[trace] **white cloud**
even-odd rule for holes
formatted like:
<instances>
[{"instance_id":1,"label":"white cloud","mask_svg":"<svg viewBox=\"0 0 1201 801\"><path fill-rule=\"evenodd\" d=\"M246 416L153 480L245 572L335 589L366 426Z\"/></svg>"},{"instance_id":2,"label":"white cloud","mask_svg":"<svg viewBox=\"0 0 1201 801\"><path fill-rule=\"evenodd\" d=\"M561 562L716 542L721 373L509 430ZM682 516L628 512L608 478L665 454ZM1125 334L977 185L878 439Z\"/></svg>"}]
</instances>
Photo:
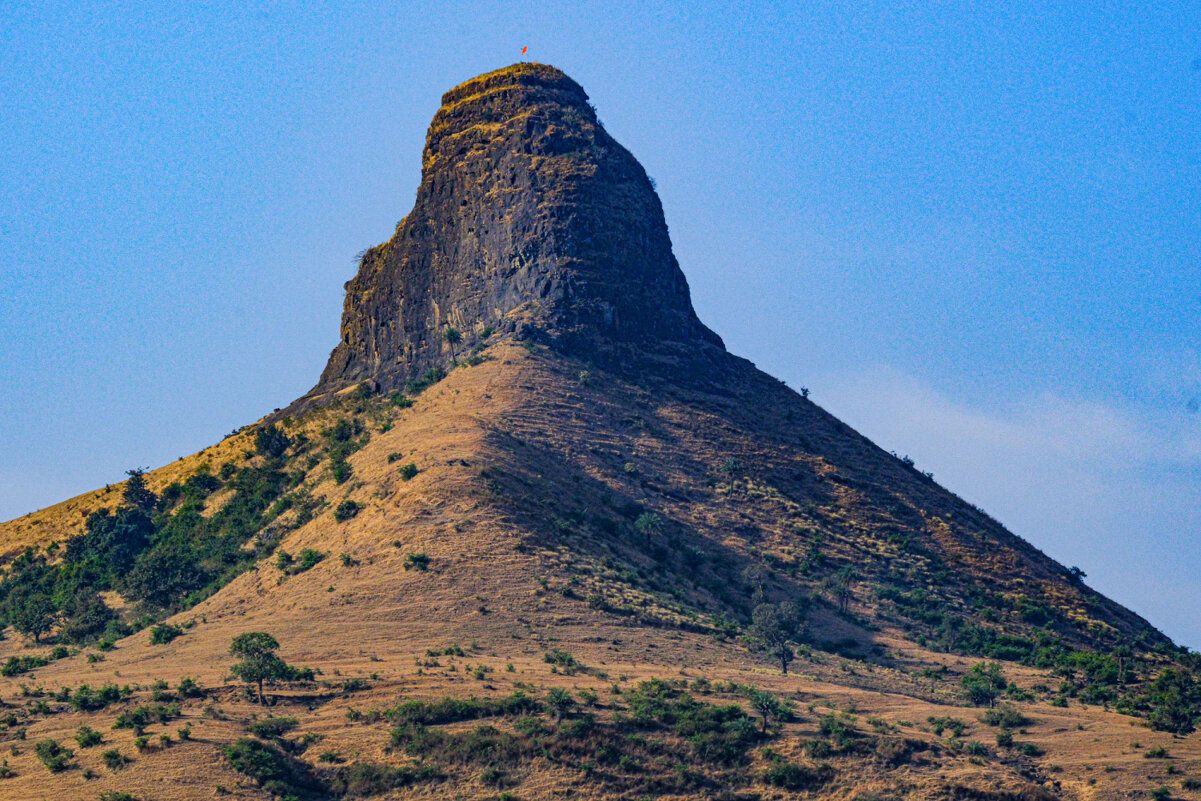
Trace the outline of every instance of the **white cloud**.
<instances>
[{"instance_id":1,"label":"white cloud","mask_svg":"<svg viewBox=\"0 0 1201 801\"><path fill-rule=\"evenodd\" d=\"M969 402L907 373L884 366L829 375L813 382L815 400L886 449L913 456L920 469L933 471L936 480L992 514L1016 533L1061 561L1085 568L1091 585L1131 607L1173 637L1193 647L1201 647L1201 624L1189 611L1201 589L1197 566L1201 561L1201 415L1189 414L1181 407L1168 410L1120 406L1089 400L1072 400L1050 393L986 404Z\"/></svg>"}]
</instances>

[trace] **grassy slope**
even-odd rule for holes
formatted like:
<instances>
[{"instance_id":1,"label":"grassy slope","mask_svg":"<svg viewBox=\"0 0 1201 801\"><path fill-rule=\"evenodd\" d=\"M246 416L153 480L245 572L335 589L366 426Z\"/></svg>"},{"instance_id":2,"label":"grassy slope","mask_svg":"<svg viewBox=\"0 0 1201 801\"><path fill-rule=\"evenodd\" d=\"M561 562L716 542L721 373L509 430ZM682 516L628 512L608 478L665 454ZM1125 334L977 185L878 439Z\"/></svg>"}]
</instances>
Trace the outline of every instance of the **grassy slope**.
<instances>
[{"instance_id":1,"label":"grassy slope","mask_svg":"<svg viewBox=\"0 0 1201 801\"><path fill-rule=\"evenodd\" d=\"M955 678L975 660L920 649L876 603L866 581L856 588L849 620L821 603L814 613L814 639L854 639L866 662L818 652L787 677L737 643L704 633L713 613L746 605L740 567L769 554L777 569L766 590L777 597L820 584L823 574L793 577L789 565L803 553L810 530L822 530L828 569L852 560L866 577L898 565L924 575L944 565L958 583L981 577L1005 592L1041 592L1097 627L1138 628L1140 620L1062 578L1057 567L936 487L846 432L821 411L750 372L732 397L700 396L653 386L637 387L595 373L581 383L578 366L512 346L496 346L493 360L455 371L350 458L355 476L339 486L319 467L309 479L333 507L347 495L365 507L354 519L338 525L328 509L281 543L291 554L309 546L331 554L310 571L285 579L269 560L177 619L198 621L187 634L167 646L151 646L147 631L123 640L103 661L88 665L82 653L15 679L0 679L0 699L23 705L18 685L57 687L108 681L142 684L191 676L207 687L222 687L230 638L245 630L272 631L289 662L319 667L327 680L375 674L371 689L348 696L333 690L283 701L272 714L291 714L324 739L304 754L312 764L323 749L394 764L405 758L385 751L387 725L348 721L346 710L391 705L399 697L508 693L514 684L596 688L605 717L620 703L609 688L654 676L732 680L771 689L800 702L800 718L768 745L790 757L814 731L816 715L803 707L856 709L862 730L869 715L900 726L895 735L937 744L926 717L947 714L969 721L968 738L992 745L993 730L976 721L977 710L960 709ZM872 790L912 797L943 797L952 783L1012 793L1039 781L1057 782L1069 797L1103 799L1201 774L1201 744L1131 726L1137 721L1094 708L1041 705L1022 705L1035 721L1016 739L1041 746L1045 757L974 758L942 747L894 766L877 754L831 758L838 774L821 794L842 799ZM135 755L131 731L109 731L115 713L35 715L9 763L18 776L0 782L6 798L89 798L114 787L156 799L210 798L218 784L240 798L266 797L217 756L217 744L234 740L257 710L231 689L215 701L223 719L202 715L206 701L184 705L195 739L167 750ZM35 761L31 744L45 735L66 740L86 718L110 743L76 755L102 777L88 782L79 769L53 775ZM0 527L0 541L12 548L58 539L99 497L88 495ZM571 766L537 761L514 771L517 798L547 797L560 790L591 798L602 792ZM419 785L394 797L495 797L496 790L479 783L477 766L452 769L452 784ZM152 489L188 474L203 460L218 465L247 449L244 434L150 475ZM609 677L553 674L541 657L550 648L565 648ZM630 531L631 501L662 516L665 528L649 546ZM99 752L114 745L138 759L118 774L99 765ZM419 667L425 651L475 642L467 656ZM732 455L745 466L734 490L714 467ZM890 532L905 525L926 533L919 546L900 546ZM1006 670L1024 686L1055 679L1012 665ZM430 571L404 570L404 556L415 551L431 556ZM933 663L950 667L949 680L932 682L914 674ZM685 545L706 556L687 570L677 560ZM27 650L12 634L0 644L0 657ZM400 481L396 468L410 461L422 470L412 481ZM463 663L492 668L483 682L464 675ZM1174 760L1143 759L1146 749L1163 744ZM635 614L614 614L592 606L626 606ZM655 546L668 554L658 561L646 555ZM172 733L183 721L150 729Z\"/></svg>"}]
</instances>

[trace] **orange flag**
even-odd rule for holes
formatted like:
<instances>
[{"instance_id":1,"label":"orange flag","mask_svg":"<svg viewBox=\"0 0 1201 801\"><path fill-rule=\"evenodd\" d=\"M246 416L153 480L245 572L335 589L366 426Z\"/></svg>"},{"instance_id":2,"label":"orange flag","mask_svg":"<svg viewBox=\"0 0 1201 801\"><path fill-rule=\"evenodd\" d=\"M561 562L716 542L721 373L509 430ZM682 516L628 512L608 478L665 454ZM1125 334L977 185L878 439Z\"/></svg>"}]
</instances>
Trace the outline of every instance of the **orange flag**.
<instances>
[{"instance_id":1,"label":"orange flag","mask_svg":"<svg viewBox=\"0 0 1201 801\"><path fill-rule=\"evenodd\" d=\"M528 49L528 46L523 46L522 51L521 50L522 55L525 55Z\"/></svg>"}]
</instances>

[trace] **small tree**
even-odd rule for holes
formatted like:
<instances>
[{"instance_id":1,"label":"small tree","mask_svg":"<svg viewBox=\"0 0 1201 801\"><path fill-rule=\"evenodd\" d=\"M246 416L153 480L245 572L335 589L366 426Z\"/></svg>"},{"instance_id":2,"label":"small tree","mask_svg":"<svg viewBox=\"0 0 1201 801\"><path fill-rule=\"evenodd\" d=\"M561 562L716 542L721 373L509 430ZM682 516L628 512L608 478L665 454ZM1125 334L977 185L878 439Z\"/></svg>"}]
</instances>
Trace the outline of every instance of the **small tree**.
<instances>
[{"instance_id":1,"label":"small tree","mask_svg":"<svg viewBox=\"0 0 1201 801\"><path fill-rule=\"evenodd\" d=\"M737 479L743 469L741 462L737 459L732 457L725 460L719 467L719 471L725 475L728 481L728 487L727 496L732 495L734 491Z\"/></svg>"},{"instance_id":2,"label":"small tree","mask_svg":"<svg viewBox=\"0 0 1201 801\"><path fill-rule=\"evenodd\" d=\"M784 708L778 698L770 693L762 691L754 691L750 698L752 706L763 719L762 732L766 733L770 720L774 718L779 719L783 717Z\"/></svg>"},{"instance_id":3,"label":"small tree","mask_svg":"<svg viewBox=\"0 0 1201 801\"><path fill-rule=\"evenodd\" d=\"M827 584L831 597L840 612L845 612L853 596L853 585L857 577L854 569L850 566L846 566L828 580Z\"/></svg>"},{"instance_id":4,"label":"small tree","mask_svg":"<svg viewBox=\"0 0 1201 801\"><path fill-rule=\"evenodd\" d=\"M770 577L770 571L765 565L758 563L748 565L743 571L740 577L750 590L752 603L759 604L765 602L767 582Z\"/></svg>"},{"instance_id":5,"label":"small tree","mask_svg":"<svg viewBox=\"0 0 1201 801\"><path fill-rule=\"evenodd\" d=\"M978 706L987 705L991 707L995 704L995 700L1007 686L1000 663L996 662L976 663L962 678L960 682L966 693L970 702Z\"/></svg>"},{"instance_id":6,"label":"small tree","mask_svg":"<svg viewBox=\"0 0 1201 801\"><path fill-rule=\"evenodd\" d=\"M123 501L126 506L138 509L148 514L153 513L158 500L157 496L146 487L143 469L135 468L126 472L128 477L123 493Z\"/></svg>"},{"instance_id":7,"label":"small tree","mask_svg":"<svg viewBox=\"0 0 1201 801\"><path fill-rule=\"evenodd\" d=\"M281 457L291 444L291 440L280 427L273 423L257 429L255 440L255 448L258 453L273 458Z\"/></svg>"},{"instance_id":8,"label":"small tree","mask_svg":"<svg viewBox=\"0 0 1201 801\"><path fill-rule=\"evenodd\" d=\"M770 654L779 660L783 674L787 675L789 664L796 656L789 642L800 637L803 626L803 617L800 608L791 601L783 601L778 604L764 603L755 608L752 615L752 631L763 643Z\"/></svg>"},{"instance_id":9,"label":"small tree","mask_svg":"<svg viewBox=\"0 0 1201 801\"><path fill-rule=\"evenodd\" d=\"M263 688L264 682L286 680L294 676L295 670L286 664L275 652L279 647L279 643L270 634L263 632L252 632L239 635L231 642L230 654L243 660L230 667L234 676L249 684L256 684L259 704L266 704Z\"/></svg>"},{"instance_id":10,"label":"small tree","mask_svg":"<svg viewBox=\"0 0 1201 801\"><path fill-rule=\"evenodd\" d=\"M635 527L638 532L642 534L649 546L652 537L662 530L663 524L661 517L657 514L652 512L644 512L635 520Z\"/></svg>"},{"instance_id":11,"label":"small tree","mask_svg":"<svg viewBox=\"0 0 1201 801\"><path fill-rule=\"evenodd\" d=\"M452 354L452 361L457 364L456 346L461 342L462 336L458 329L448 325L443 334L444 339L450 347Z\"/></svg>"},{"instance_id":12,"label":"small tree","mask_svg":"<svg viewBox=\"0 0 1201 801\"><path fill-rule=\"evenodd\" d=\"M548 694L546 702L552 713L556 724L560 722L564 716L568 715L574 709L576 702L569 692L561 688L554 688Z\"/></svg>"},{"instance_id":13,"label":"small tree","mask_svg":"<svg viewBox=\"0 0 1201 801\"><path fill-rule=\"evenodd\" d=\"M51 630L57 621L57 610L50 596L38 591L25 591L9 598L7 605L8 622L19 632L33 637L35 643L40 643L40 636Z\"/></svg>"}]
</instances>

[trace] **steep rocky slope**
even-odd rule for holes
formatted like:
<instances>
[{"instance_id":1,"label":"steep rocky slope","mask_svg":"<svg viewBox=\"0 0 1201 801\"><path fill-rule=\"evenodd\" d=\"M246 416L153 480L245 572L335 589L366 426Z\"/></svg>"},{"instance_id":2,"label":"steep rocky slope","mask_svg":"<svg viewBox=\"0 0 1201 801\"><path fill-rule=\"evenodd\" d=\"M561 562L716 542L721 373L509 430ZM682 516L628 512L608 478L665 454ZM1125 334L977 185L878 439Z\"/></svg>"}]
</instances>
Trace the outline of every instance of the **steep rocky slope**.
<instances>
[{"instance_id":1,"label":"steep rocky slope","mask_svg":"<svg viewBox=\"0 0 1201 801\"><path fill-rule=\"evenodd\" d=\"M445 798L781 798L1100 799L1142 796L1163 785L1176 797L1201 798L1201 758L1191 661L1138 616L1096 593L1029 544L724 347L695 317L653 189L635 160L602 130L581 88L554 68L524 63L477 78L449 92L430 129L416 204L390 241L367 252L348 290L342 338L316 388L289 408L198 454L146 475L146 493L119 484L0 526L7 564L0 610L19 630L39 593L60 606L42 644L10 628L0 647L0 740L8 751L0 797L90 798L123 791L142 799L314 797ZM253 630L273 633L286 662L321 671L268 686L267 710L230 677L230 640ZM757 607L801 606L805 627L790 634L797 658L784 674L754 620ZM46 738L76 751L55 771ZM101 746L75 745L82 724L101 732ZM87 635L99 601L114 618ZM1003 682L977 667L996 658Z\"/></svg>"}]
</instances>

